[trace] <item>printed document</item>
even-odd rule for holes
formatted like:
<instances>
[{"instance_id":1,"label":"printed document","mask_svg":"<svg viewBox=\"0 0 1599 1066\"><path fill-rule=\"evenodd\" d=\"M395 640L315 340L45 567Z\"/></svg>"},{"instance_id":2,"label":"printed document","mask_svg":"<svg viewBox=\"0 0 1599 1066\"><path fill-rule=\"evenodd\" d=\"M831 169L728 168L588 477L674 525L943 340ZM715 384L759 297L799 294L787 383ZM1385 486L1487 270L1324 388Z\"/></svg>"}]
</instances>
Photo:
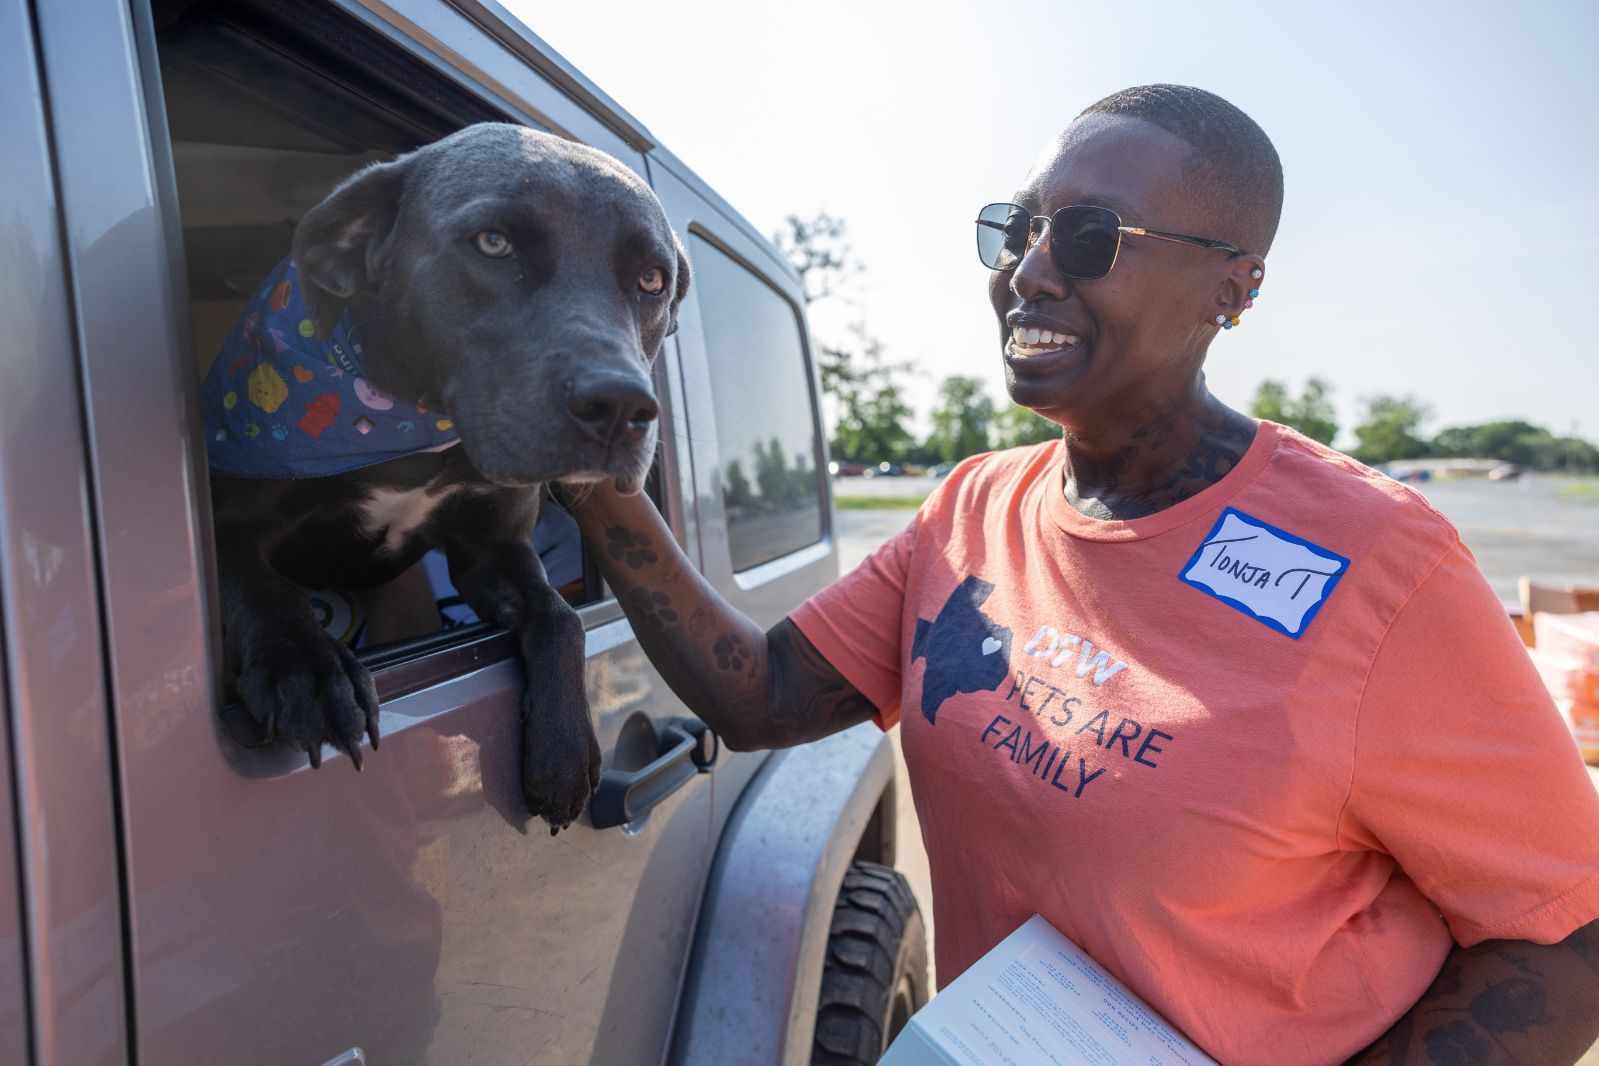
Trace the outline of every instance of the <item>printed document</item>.
<instances>
[{"instance_id":1,"label":"printed document","mask_svg":"<svg viewBox=\"0 0 1599 1066\"><path fill-rule=\"evenodd\" d=\"M1035 915L967 970L914 1015L880 1061L879 1066L1213 1066L1217 1065L1043 918Z\"/></svg>"}]
</instances>

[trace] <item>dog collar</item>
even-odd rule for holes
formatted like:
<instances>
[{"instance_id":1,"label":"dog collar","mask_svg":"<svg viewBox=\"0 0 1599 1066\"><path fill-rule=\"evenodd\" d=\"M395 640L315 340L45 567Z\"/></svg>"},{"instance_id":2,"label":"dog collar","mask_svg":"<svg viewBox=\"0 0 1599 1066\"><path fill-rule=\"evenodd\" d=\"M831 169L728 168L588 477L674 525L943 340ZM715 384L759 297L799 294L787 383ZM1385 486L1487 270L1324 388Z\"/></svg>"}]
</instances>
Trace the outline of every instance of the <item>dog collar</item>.
<instances>
[{"instance_id":1,"label":"dog collar","mask_svg":"<svg viewBox=\"0 0 1599 1066\"><path fill-rule=\"evenodd\" d=\"M325 339L318 336L295 265L287 258L278 264L252 297L212 363L202 385L202 404L209 466L232 477L276 480L332 476L423 451L444 449L460 441L446 414L388 395L370 384L362 373L359 328L346 310Z\"/></svg>"}]
</instances>

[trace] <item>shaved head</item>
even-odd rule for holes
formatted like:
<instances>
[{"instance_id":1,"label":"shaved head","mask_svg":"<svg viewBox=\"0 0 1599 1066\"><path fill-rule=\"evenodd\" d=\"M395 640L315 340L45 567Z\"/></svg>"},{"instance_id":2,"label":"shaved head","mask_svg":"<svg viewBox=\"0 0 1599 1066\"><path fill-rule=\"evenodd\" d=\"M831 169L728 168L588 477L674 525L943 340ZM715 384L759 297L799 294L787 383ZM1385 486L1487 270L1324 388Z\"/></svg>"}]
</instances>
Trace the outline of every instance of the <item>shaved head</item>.
<instances>
[{"instance_id":1,"label":"shaved head","mask_svg":"<svg viewBox=\"0 0 1599 1066\"><path fill-rule=\"evenodd\" d=\"M1193 149L1184 169L1184 193L1214 221L1213 231L1204 235L1230 241L1249 252L1264 255L1269 250L1277 229L1283 201L1283 172L1277 152L1265 132L1241 110L1212 92L1182 85L1156 84L1124 89L1091 105L1078 116L1101 115L1135 118L1156 126L1186 142Z\"/></svg>"}]
</instances>

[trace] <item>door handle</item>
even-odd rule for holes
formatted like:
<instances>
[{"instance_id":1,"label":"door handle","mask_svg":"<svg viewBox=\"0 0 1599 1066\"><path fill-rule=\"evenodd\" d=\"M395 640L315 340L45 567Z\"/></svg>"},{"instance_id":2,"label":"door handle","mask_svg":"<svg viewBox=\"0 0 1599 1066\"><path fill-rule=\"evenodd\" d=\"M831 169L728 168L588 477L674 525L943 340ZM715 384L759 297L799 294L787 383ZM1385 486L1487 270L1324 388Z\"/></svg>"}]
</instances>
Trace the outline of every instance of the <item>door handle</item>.
<instances>
[{"instance_id":1,"label":"door handle","mask_svg":"<svg viewBox=\"0 0 1599 1066\"><path fill-rule=\"evenodd\" d=\"M710 772L719 752L719 740L703 722L689 717L668 720L659 731L660 750L656 758L637 771L603 770L598 788L589 803L590 821L597 830L617 826L637 820L700 773Z\"/></svg>"}]
</instances>

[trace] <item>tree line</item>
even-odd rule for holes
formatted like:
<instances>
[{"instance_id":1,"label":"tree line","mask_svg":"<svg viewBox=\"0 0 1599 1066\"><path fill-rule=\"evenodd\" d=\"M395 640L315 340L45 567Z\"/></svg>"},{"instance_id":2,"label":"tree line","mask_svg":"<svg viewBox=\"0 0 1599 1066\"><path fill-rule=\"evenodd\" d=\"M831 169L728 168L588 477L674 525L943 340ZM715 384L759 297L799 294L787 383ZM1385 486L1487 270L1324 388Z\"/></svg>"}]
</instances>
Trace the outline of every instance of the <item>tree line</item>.
<instances>
[{"instance_id":1,"label":"tree line","mask_svg":"<svg viewBox=\"0 0 1599 1066\"><path fill-rule=\"evenodd\" d=\"M1352 429L1356 444L1347 450L1356 459L1372 465L1398 460L1429 458L1487 458L1509 462L1531 470L1574 473L1599 473L1599 447L1575 435L1560 436L1543 427L1517 418L1446 427L1429 436L1422 429L1432 416L1428 406L1411 396L1375 395L1363 399L1360 419ZM1252 415L1288 425L1325 444L1333 443L1340 428L1331 399L1332 386L1313 376L1295 396L1283 382L1269 379L1260 385L1249 408Z\"/></svg>"},{"instance_id":2,"label":"tree line","mask_svg":"<svg viewBox=\"0 0 1599 1066\"><path fill-rule=\"evenodd\" d=\"M911 429L916 414L905 393L912 364L887 359L883 346L858 315L835 336L818 339L817 354L822 390L834 409L830 451L834 460L870 464L882 462L929 465L958 460L987 450L1039 443L1060 437L1060 427L1020 406L997 407L979 379L962 375L946 376L939 385L929 434L919 438ZM1599 448L1581 437L1560 435L1523 420L1502 420L1446 427L1429 436L1423 429L1433 416L1426 404L1411 396L1376 395L1363 398L1349 454L1367 464L1431 457L1491 458L1539 471L1599 474ZM807 217L789 216L774 241L802 278L808 305L846 303L850 284L863 268L849 244L845 220L825 213ZM1287 425L1331 447L1341 430L1329 383L1312 376L1296 393L1283 380L1262 381L1249 406L1250 415Z\"/></svg>"}]
</instances>

